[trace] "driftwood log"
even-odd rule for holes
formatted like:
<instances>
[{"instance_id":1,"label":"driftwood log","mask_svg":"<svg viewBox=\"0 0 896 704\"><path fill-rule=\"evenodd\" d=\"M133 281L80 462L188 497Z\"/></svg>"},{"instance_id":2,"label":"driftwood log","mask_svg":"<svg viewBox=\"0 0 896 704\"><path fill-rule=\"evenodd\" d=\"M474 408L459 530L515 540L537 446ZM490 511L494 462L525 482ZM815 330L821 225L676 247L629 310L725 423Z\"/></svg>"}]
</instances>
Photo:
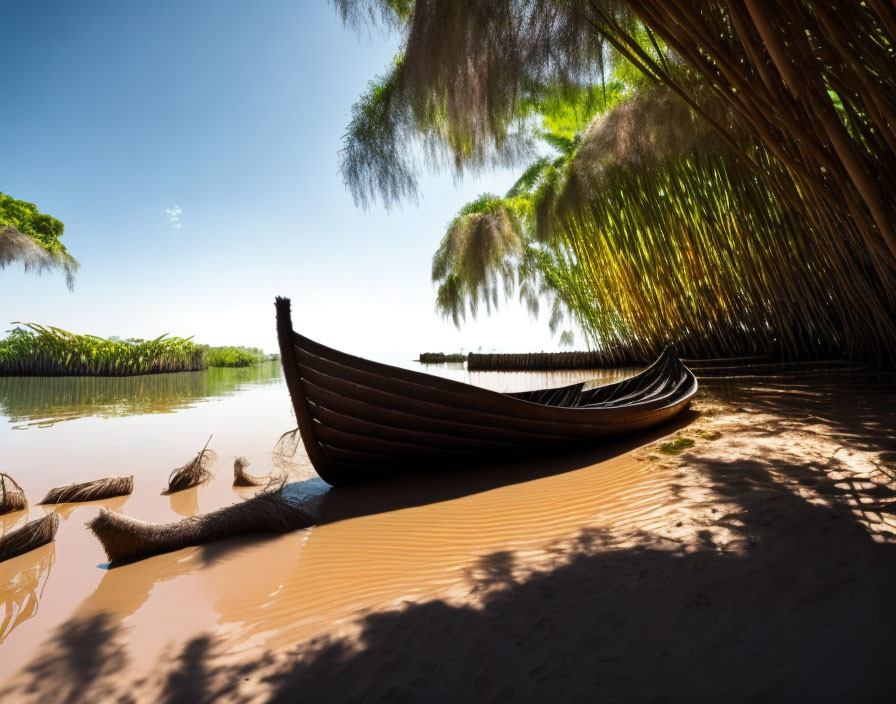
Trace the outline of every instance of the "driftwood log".
<instances>
[{"instance_id":1,"label":"driftwood log","mask_svg":"<svg viewBox=\"0 0 896 704\"><path fill-rule=\"evenodd\" d=\"M310 510L284 499L282 490L278 489L205 515L187 518L174 523L158 524L144 522L105 510L87 524L100 541L111 563L124 562L245 534L270 532L282 533L313 525L316 519Z\"/></svg>"}]
</instances>

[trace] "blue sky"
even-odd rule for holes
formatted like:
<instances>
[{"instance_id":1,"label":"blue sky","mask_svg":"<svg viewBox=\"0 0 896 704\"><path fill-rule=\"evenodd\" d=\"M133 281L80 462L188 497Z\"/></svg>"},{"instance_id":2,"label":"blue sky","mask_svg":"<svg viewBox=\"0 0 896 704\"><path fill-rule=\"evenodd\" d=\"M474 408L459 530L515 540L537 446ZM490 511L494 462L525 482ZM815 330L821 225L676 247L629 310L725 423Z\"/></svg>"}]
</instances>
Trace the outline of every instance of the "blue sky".
<instances>
[{"instance_id":1,"label":"blue sky","mask_svg":"<svg viewBox=\"0 0 896 704\"><path fill-rule=\"evenodd\" d=\"M66 223L65 243L82 265L74 293L68 292L60 275L29 276L14 268L0 270L0 331L12 320L34 321L92 334L151 337L167 332L214 344L243 344L275 349L272 300L277 293L293 297L295 327L311 336L356 353L382 357L427 350L496 349L523 351L555 348L544 320L532 322L517 304L458 329L435 314L428 264L448 221L462 204L484 191L503 192L513 181L513 173L498 170L455 183L450 174L428 175L421 181L422 202L388 212L379 206L360 212L343 186L337 156L353 102L396 53L395 39L375 34L361 37L343 26L326 0L208 0L136 2L33 2L0 2L4 60L3 107L0 111L0 191L32 202Z\"/></svg>"}]
</instances>

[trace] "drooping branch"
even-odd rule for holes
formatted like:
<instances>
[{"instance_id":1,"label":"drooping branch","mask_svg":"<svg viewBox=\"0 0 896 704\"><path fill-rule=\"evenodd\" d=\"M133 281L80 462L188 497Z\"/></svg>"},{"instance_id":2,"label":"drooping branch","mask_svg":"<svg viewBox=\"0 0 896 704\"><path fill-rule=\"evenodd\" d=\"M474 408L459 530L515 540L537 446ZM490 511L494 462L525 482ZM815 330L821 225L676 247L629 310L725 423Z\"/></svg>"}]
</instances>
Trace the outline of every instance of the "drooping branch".
<instances>
[{"instance_id":1,"label":"drooping branch","mask_svg":"<svg viewBox=\"0 0 896 704\"><path fill-rule=\"evenodd\" d=\"M67 286L72 290L79 265L59 240L65 227L62 222L44 213L40 213L34 204L0 193L0 269L15 263L23 265L26 271L35 271L39 273L51 270L60 270L65 273Z\"/></svg>"}]
</instances>

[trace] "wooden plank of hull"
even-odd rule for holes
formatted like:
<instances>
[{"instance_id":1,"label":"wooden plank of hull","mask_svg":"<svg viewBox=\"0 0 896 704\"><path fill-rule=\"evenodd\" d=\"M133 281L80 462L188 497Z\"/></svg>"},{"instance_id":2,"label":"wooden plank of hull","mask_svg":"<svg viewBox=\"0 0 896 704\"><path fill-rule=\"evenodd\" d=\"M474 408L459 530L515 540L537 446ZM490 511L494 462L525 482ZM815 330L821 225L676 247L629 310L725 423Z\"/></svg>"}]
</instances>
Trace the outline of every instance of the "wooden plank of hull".
<instances>
[{"instance_id":1,"label":"wooden plank of hull","mask_svg":"<svg viewBox=\"0 0 896 704\"><path fill-rule=\"evenodd\" d=\"M468 437L477 439L492 440L516 444L530 442L534 439L542 439L548 442L564 439L567 435L559 434L545 434L534 432L529 428L522 430L514 430L483 423L471 424L469 415L465 413L457 413L458 420L448 420L427 415L422 415L367 402L358 398L342 396L337 393L325 390L305 379L304 383L310 402L329 408L339 409L344 414L363 419L374 419L388 426L448 434L458 437Z\"/></svg>"},{"instance_id":2,"label":"wooden plank of hull","mask_svg":"<svg viewBox=\"0 0 896 704\"><path fill-rule=\"evenodd\" d=\"M406 410L426 419L451 421L519 431L533 434L565 437L590 436L602 433L623 432L628 424L639 421L654 409L639 410L623 409L627 413L613 417L604 411L597 413L572 409L553 409L532 404L525 404L532 407L524 417L508 415L493 411L475 410L414 399L410 399L406 396L370 388L336 378L323 376L305 367L299 367L306 391L306 398L312 402L319 401L313 387L325 384L328 390L345 399L359 399L367 403L374 409ZM558 419L540 417L559 411L569 411Z\"/></svg>"},{"instance_id":3,"label":"wooden plank of hull","mask_svg":"<svg viewBox=\"0 0 896 704\"><path fill-rule=\"evenodd\" d=\"M642 412L667 405L672 397L672 391L649 384L638 394L631 396L624 405L602 409L601 414L594 414L591 409L550 406L531 402L511 396L416 372L419 378L405 379L393 379L386 376L390 367L382 365L383 371L377 374L355 368L347 364L309 354L296 344L296 356L302 378L307 379L324 388L337 389L344 394L348 389L378 392L385 403L387 394L400 400L401 408L417 402L430 403L447 408L527 420L552 421L557 423L606 424L616 421L625 422ZM644 383L653 383L656 372L648 370L643 373ZM430 383L430 379L451 382L451 386ZM476 390L476 395L466 393L467 389Z\"/></svg>"},{"instance_id":4,"label":"wooden plank of hull","mask_svg":"<svg viewBox=\"0 0 896 704\"><path fill-rule=\"evenodd\" d=\"M645 371L621 382L585 390L583 384L516 394L502 394L443 378L365 360L329 348L293 332L288 299L276 299L279 343L284 371L303 441L313 465L324 481L337 485L369 479L397 467L502 458L533 449L566 448L588 439L645 429L673 416L686 406L698 386L693 374L668 351Z\"/></svg>"},{"instance_id":5,"label":"wooden plank of hull","mask_svg":"<svg viewBox=\"0 0 896 704\"><path fill-rule=\"evenodd\" d=\"M313 416L321 425L357 435L409 443L449 451L460 449L467 451L498 452L510 450L521 445L530 443L532 439L518 438L516 442L508 442L493 438L477 438L464 434L452 434L437 432L434 427L435 423L430 422L427 429L418 429L383 423L381 418L374 420L343 414L313 403L311 409ZM432 419L420 418L425 423ZM556 436L550 440L556 441Z\"/></svg>"}]
</instances>

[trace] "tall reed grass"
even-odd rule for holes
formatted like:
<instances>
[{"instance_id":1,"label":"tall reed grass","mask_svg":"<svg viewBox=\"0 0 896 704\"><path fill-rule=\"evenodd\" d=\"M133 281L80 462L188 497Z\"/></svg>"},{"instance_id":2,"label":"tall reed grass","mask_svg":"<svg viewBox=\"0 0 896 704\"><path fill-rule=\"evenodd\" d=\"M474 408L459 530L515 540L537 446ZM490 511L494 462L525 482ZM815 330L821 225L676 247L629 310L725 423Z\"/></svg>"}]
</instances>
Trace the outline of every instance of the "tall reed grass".
<instances>
[{"instance_id":1,"label":"tall reed grass","mask_svg":"<svg viewBox=\"0 0 896 704\"><path fill-rule=\"evenodd\" d=\"M265 361L266 357L260 349L237 347L210 347L194 343L191 338L161 336L152 340L133 339L129 340L104 339L96 336L76 334L54 327L25 322L11 331L8 337L0 342L0 375L11 376L126 376L202 370L211 367L250 367Z\"/></svg>"},{"instance_id":2,"label":"tall reed grass","mask_svg":"<svg viewBox=\"0 0 896 704\"><path fill-rule=\"evenodd\" d=\"M236 347L212 347L204 349L204 361L206 367L247 367L256 365L267 361L267 356L260 348Z\"/></svg>"}]
</instances>

